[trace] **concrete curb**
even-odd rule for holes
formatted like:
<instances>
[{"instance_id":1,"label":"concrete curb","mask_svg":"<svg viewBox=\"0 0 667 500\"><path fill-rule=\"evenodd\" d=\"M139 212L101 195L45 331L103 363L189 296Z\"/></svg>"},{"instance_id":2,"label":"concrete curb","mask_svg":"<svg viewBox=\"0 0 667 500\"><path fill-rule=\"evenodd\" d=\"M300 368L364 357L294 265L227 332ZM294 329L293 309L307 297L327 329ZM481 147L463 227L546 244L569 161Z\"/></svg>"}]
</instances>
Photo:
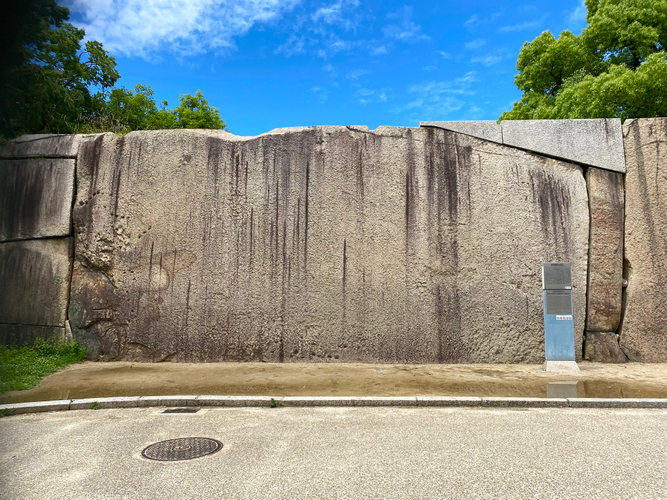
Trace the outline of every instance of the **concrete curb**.
<instances>
[{"instance_id":1,"label":"concrete curb","mask_svg":"<svg viewBox=\"0 0 667 500\"><path fill-rule=\"evenodd\" d=\"M667 409L667 399L611 398L542 398L520 397L457 397L435 396L393 397L310 397L228 396L204 395L202 396L158 396L93 398L8 404L0 405L0 412L6 416L19 414L67 410L154 407L183 407L188 406L211 407L382 407L388 406L405 407L440 407L555 408L636 408Z\"/></svg>"}]
</instances>

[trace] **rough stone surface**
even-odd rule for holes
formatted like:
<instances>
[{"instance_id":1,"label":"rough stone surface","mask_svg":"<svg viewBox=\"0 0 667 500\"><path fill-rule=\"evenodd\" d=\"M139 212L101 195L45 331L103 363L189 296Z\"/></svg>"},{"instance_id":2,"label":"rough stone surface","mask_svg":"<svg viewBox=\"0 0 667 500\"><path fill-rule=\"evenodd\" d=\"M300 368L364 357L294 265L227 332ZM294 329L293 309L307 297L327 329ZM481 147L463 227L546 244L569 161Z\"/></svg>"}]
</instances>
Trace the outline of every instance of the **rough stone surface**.
<instances>
[{"instance_id":1,"label":"rough stone surface","mask_svg":"<svg viewBox=\"0 0 667 500\"><path fill-rule=\"evenodd\" d=\"M491 120L483 120L478 121L441 121L421 122L420 127L435 127L461 133L482 139L498 143L502 143L502 133L501 126L497 121Z\"/></svg>"},{"instance_id":2,"label":"rough stone surface","mask_svg":"<svg viewBox=\"0 0 667 500\"><path fill-rule=\"evenodd\" d=\"M32 345L37 338L60 340L66 339L66 333L65 328L53 326L20 325L4 324L0 323L0 345L12 345L14 344L19 346Z\"/></svg>"},{"instance_id":3,"label":"rough stone surface","mask_svg":"<svg viewBox=\"0 0 667 500\"><path fill-rule=\"evenodd\" d=\"M620 322L622 306L624 213L624 187L622 174L589 167L586 173L586 178L589 196L590 226L588 280L587 293L587 313L586 330L598 332L615 332Z\"/></svg>"},{"instance_id":4,"label":"rough stone surface","mask_svg":"<svg viewBox=\"0 0 667 500\"><path fill-rule=\"evenodd\" d=\"M448 396L417 396L417 406L460 407L482 406L482 397Z\"/></svg>"},{"instance_id":5,"label":"rough stone surface","mask_svg":"<svg viewBox=\"0 0 667 500\"><path fill-rule=\"evenodd\" d=\"M627 363L628 359L619 346L618 338L615 332L586 332L584 348L584 359L591 361L610 363Z\"/></svg>"},{"instance_id":6,"label":"rough stone surface","mask_svg":"<svg viewBox=\"0 0 667 500\"><path fill-rule=\"evenodd\" d=\"M626 189L625 250L627 287L626 292L626 308L620 331L620 346L631 361L654 362L667 362L667 356L667 118L627 120L624 125L627 172L626 177Z\"/></svg>"},{"instance_id":7,"label":"rough stone surface","mask_svg":"<svg viewBox=\"0 0 667 500\"><path fill-rule=\"evenodd\" d=\"M87 136L79 135L66 135L38 134L36 135L24 135L13 140L0 144L0 157L9 158L23 158L36 157L59 158L75 158L77 154L80 140Z\"/></svg>"},{"instance_id":8,"label":"rough stone surface","mask_svg":"<svg viewBox=\"0 0 667 500\"><path fill-rule=\"evenodd\" d=\"M49 160L8 160L0 161L0 241L61 236L71 235L71 213L74 191L75 160L61 159Z\"/></svg>"},{"instance_id":9,"label":"rough stone surface","mask_svg":"<svg viewBox=\"0 0 667 500\"><path fill-rule=\"evenodd\" d=\"M190 396L143 396L139 398L138 405L140 407L160 407L162 406L167 407L196 406L197 396L188 395Z\"/></svg>"},{"instance_id":10,"label":"rough stone surface","mask_svg":"<svg viewBox=\"0 0 667 500\"><path fill-rule=\"evenodd\" d=\"M620 119L582 119L580 120L507 120L501 122L503 140L504 144L584 164L618 172L625 172L623 137Z\"/></svg>"},{"instance_id":11,"label":"rough stone surface","mask_svg":"<svg viewBox=\"0 0 667 500\"><path fill-rule=\"evenodd\" d=\"M69 410L70 400L55 400L53 401L44 401L24 403L19 403L4 405L0 405L0 410L5 410L6 415L15 415L27 413L34 413L56 411Z\"/></svg>"},{"instance_id":12,"label":"rough stone surface","mask_svg":"<svg viewBox=\"0 0 667 500\"><path fill-rule=\"evenodd\" d=\"M564 398L546 398L524 397L482 397L482 406L499 407L568 407L568 400Z\"/></svg>"},{"instance_id":13,"label":"rough stone surface","mask_svg":"<svg viewBox=\"0 0 667 500\"><path fill-rule=\"evenodd\" d=\"M73 238L61 238L0 243L0 323L19 325L39 325L64 327L67 316L68 292L70 281L73 252Z\"/></svg>"},{"instance_id":14,"label":"rough stone surface","mask_svg":"<svg viewBox=\"0 0 667 500\"><path fill-rule=\"evenodd\" d=\"M161 131L132 133L122 138L106 133L82 143L77 172L78 187L74 213L77 255L74 266L70 313L74 337L85 342L91 356L102 359L198 361L244 360L445 363L482 362L540 362L544 360L540 265L553 260L573 262L576 346L583 345L589 221L586 185L580 167L441 129L381 127L372 132L341 127L322 127L277 131L248 139L217 131Z\"/></svg>"}]
</instances>

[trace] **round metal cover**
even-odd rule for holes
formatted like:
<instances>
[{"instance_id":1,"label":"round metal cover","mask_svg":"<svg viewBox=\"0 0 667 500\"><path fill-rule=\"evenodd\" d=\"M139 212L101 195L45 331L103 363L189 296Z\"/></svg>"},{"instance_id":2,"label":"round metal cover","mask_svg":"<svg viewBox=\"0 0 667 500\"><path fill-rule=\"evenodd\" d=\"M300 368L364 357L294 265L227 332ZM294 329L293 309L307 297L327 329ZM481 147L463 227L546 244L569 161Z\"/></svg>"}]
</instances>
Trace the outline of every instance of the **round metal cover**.
<instances>
[{"instance_id":1,"label":"round metal cover","mask_svg":"<svg viewBox=\"0 0 667 500\"><path fill-rule=\"evenodd\" d=\"M142 456L148 459L162 461L175 461L188 460L213 454L219 451L223 447L223 443L214 439L198 437L189 437L187 438L180 438L163 441L153 444L145 448L142 452Z\"/></svg>"}]
</instances>

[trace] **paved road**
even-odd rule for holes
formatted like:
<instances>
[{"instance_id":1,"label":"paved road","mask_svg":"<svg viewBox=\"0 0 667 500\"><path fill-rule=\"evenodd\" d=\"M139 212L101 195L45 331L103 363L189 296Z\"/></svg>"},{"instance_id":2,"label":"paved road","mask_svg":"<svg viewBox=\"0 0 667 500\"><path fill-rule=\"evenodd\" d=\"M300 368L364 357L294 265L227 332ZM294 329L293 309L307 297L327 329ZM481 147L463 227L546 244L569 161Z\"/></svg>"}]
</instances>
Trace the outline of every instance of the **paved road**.
<instances>
[{"instance_id":1,"label":"paved road","mask_svg":"<svg viewBox=\"0 0 667 500\"><path fill-rule=\"evenodd\" d=\"M667 498L667 410L498 409L394 408L260 408L256 409L204 409L193 415L164 415L160 409L93 410L15 416L0 419L0 498L15 499L288 499L316 498L329 499L582 498ZM221 453L185 462L153 462L140 458L142 448L157 441L186 436L214 437L225 443Z\"/></svg>"}]
</instances>

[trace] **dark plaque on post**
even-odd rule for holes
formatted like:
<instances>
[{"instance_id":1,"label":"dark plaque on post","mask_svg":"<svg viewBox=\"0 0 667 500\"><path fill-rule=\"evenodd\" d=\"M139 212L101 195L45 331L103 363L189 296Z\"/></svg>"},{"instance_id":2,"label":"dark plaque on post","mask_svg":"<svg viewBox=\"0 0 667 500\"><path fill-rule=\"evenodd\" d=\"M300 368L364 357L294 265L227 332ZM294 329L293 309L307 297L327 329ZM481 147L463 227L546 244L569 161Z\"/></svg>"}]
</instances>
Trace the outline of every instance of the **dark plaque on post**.
<instances>
[{"instance_id":1,"label":"dark plaque on post","mask_svg":"<svg viewBox=\"0 0 667 500\"><path fill-rule=\"evenodd\" d=\"M542 268L542 272L543 290L572 290L571 263L567 262L561 262L559 263L543 263Z\"/></svg>"}]
</instances>

